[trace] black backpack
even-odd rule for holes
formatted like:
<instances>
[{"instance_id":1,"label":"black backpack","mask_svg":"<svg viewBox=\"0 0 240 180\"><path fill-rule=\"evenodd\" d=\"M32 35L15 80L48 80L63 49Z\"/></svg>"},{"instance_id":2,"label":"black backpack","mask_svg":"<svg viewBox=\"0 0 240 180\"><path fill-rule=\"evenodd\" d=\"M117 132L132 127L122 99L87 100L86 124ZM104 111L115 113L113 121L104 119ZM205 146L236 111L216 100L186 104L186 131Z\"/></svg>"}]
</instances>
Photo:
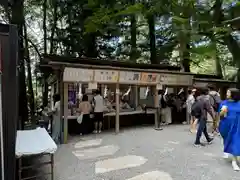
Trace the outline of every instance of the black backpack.
<instances>
[{"instance_id":1,"label":"black backpack","mask_svg":"<svg viewBox=\"0 0 240 180\"><path fill-rule=\"evenodd\" d=\"M191 115L196 118L200 118L202 114L202 108L203 110L202 105L203 104L199 101L195 101L193 105L192 106L191 111Z\"/></svg>"},{"instance_id":2,"label":"black backpack","mask_svg":"<svg viewBox=\"0 0 240 180\"><path fill-rule=\"evenodd\" d=\"M216 96L218 95L210 95L209 93L209 95L212 100L212 102L210 99L210 103L216 113L218 111L220 104L220 102L218 102L219 100L218 101ZM219 97L218 99L220 99Z\"/></svg>"}]
</instances>

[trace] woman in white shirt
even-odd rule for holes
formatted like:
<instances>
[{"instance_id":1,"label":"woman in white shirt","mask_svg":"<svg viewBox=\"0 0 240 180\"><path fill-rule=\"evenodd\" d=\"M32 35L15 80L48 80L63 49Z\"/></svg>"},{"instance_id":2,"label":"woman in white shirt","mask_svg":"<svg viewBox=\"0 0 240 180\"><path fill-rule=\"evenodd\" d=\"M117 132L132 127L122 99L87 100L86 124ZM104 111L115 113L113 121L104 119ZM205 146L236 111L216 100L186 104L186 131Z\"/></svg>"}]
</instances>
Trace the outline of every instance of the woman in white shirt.
<instances>
[{"instance_id":1,"label":"woman in white shirt","mask_svg":"<svg viewBox=\"0 0 240 180\"><path fill-rule=\"evenodd\" d=\"M197 121L198 120L194 119L195 118L191 116L192 106L194 104L195 100L194 93L195 95L196 89L192 89L194 90L190 90L189 93L189 94L186 101L187 109L187 122L190 123L191 127L190 128L190 132L194 133L195 131L196 133L196 129Z\"/></svg>"},{"instance_id":2,"label":"woman in white shirt","mask_svg":"<svg viewBox=\"0 0 240 180\"><path fill-rule=\"evenodd\" d=\"M55 142L57 144L61 143L60 142L61 125L61 119L60 102L60 96L59 94L55 94L53 97L54 103L55 103L54 107L52 111L53 115L52 130L52 138Z\"/></svg>"},{"instance_id":3,"label":"woman in white shirt","mask_svg":"<svg viewBox=\"0 0 240 180\"><path fill-rule=\"evenodd\" d=\"M82 100L79 105L79 112L83 115L82 120L80 132L82 134L86 134L92 132L92 122L90 118L90 113L92 109L92 107L89 101L88 102L88 97L85 93L82 98Z\"/></svg>"},{"instance_id":4,"label":"woman in white shirt","mask_svg":"<svg viewBox=\"0 0 240 180\"><path fill-rule=\"evenodd\" d=\"M94 124L95 128L94 133L101 133L103 122L103 118L104 104L104 100L102 96L101 97L101 93L100 90L96 90L95 96L93 98L93 102L94 118Z\"/></svg>"}]
</instances>

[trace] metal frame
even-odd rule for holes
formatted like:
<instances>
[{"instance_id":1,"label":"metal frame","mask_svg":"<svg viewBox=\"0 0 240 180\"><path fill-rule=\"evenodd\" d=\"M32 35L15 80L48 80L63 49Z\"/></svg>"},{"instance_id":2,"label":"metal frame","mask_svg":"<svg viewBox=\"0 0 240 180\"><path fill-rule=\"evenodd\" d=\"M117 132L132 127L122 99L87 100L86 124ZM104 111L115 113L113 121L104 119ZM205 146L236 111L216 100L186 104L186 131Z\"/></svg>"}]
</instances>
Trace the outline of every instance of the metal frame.
<instances>
[{"instance_id":1,"label":"metal frame","mask_svg":"<svg viewBox=\"0 0 240 180\"><path fill-rule=\"evenodd\" d=\"M49 155L50 157L50 161L48 161L41 163L28 166L22 166L22 157L17 160L19 160L18 165L18 179L21 180L28 180L37 178L49 175L51 175L51 180L54 180L54 154L41 154L37 156L42 156ZM22 173L25 169L26 170L32 169L37 167L39 168L43 166L45 166L46 165L51 165L51 172L49 173L40 174L32 176L22 178Z\"/></svg>"}]
</instances>

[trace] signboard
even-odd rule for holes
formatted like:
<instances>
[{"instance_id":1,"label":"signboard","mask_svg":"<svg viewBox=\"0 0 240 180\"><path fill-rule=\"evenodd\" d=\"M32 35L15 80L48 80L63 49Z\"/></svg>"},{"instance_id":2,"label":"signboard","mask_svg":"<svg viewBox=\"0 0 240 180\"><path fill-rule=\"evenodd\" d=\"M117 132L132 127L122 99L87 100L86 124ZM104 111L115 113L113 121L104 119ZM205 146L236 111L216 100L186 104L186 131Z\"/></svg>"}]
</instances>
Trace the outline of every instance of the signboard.
<instances>
[{"instance_id":1,"label":"signboard","mask_svg":"<svg viewBox=\"0 0 240 180\"><path fill-rule=\"evenodd\" d=\"M79 68L68 68L68 67L64 69L63 80L65 82L83 82L110 83L115 83L119 82L121 84L134 84L151 85L155 85L159 84L164 85L175 85L190 86L192 85L193 77L192 75L178 74L172 74L154 73L127 71L123 71L105 70L101 70L99 69L95 70Z\"/></svg>"},{"instance_id":2,"label":"signboard","mask_svg":"<svg viewBox=\"0 0 240 180\"><path fill-rule=\"evenodd\" d=\"M66 67L64 70L63 77L63 81L66 82L89 82L93 81L93 70L89 69L77 68L72 68Z\"/></svg>"},{"instance_id":3,"label":"signboard","mask_svg":"<svg viewBox=\"0 0 240 180\"><path fill-rule=\"evenodd\" d=\"M192 84L193 79L192 75L175 74L160 74L159 81L160 84L167 85L176 85L191 86Z\"/></svg>"},{"instance_id":4,"label":"signboard","mask_svg":"<svg viewBox=\"0 0 240 180\"><path fill-rule=\"evenodd\" d=\"M119 78L119 73L118 71L108 70L95 70L94 81L94 82L101 83L101 82L105 83L103 82L108 83L114 83L118 82Z\"/></svg>"},{"instance_id":5,"label":"signboard","mask_svg":"<svg viewBox=\"0 0 240 180\"><path fill-rule=\"evenodd\" d=\"M157 84L159 81L159 74L153 73L147 73L143 72L142 74L141 72L141 78L140 83L143 84Z\"/></svg>"},{"instance_id":6,"label":"signboard","mask_svg":"<svg viewBox=\"0 0 240 180\"><path fill-rule=\"evenodd\" d=\"M125 84L138 84L141 78L141 74L140 72L126 71L120 71L120 73L119 82Z\"/></svg>"}]
</instances>

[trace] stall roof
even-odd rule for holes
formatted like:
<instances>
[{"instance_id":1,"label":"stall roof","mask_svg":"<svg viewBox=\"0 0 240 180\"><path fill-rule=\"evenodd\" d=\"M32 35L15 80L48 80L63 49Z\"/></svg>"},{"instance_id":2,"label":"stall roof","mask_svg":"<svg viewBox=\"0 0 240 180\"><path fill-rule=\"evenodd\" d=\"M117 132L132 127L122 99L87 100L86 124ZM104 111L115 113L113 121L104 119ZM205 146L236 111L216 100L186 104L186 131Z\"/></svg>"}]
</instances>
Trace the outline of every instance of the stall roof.
<instances>
[{"instance_id":1,"label":"stall roof","mask_svg":"<svg viewBox=\"0 0 240 180\"><path fill-rule=\"evenodd\" d=\"M231 83L232 84L236 84L236 82L222 79L220 76L214 75L199 74L195 74L194 76L194 80L197 81L199 81L209 83L226 83L224 84L228 83L227 84Z\"/></svg>"},{"instance_id":2,"label":"stall roof","mask_svg":"<svg viewBox=\"0 0 240 180\"><path fill-rule=\"evenodd\" d=\"M57 64L62 65L66 64L68 66L90 65L97 66L108 66L120 68L133 68L142 69L161 70L180 71L181 68L178 66L173 66L161 64L143 64L128 62L112 60L105 59L89 58L79 58L66 56L52 55L44 55L41 64L41 66L52 66L50 65L54 63L55 65Z\"/></svg>"}]
</instances>

